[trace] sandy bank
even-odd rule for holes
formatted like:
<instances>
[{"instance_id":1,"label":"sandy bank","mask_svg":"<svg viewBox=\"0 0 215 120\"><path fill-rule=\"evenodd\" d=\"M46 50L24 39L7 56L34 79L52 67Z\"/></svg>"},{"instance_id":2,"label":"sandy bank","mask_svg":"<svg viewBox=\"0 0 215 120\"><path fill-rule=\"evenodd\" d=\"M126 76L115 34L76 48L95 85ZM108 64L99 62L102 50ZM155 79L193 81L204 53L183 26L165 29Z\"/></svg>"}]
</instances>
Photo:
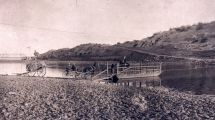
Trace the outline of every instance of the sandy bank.
<instances>
[{"instance_id":1,"label":"sandy bank","mask_svg":"<svg viewBox=\"0 0 215 120\"><path fill-rule=\"evenodd\" d=\"M74 81L67 79L44 78L44 79L35 77L31 78L27 77L3 76L0 76L0 119L30 119L28 120L37 119L146 119L150 118L159 119L170 119L168 120L177 119L214 119L215 115L215 102L212 98L201 96L197 96L181 93L169 91L165 89L160 90L156 89L144 88L139 89L133 88L125 88L122 86L117 86L100 84L81 81Z\"/></svg>"}]
</instances>

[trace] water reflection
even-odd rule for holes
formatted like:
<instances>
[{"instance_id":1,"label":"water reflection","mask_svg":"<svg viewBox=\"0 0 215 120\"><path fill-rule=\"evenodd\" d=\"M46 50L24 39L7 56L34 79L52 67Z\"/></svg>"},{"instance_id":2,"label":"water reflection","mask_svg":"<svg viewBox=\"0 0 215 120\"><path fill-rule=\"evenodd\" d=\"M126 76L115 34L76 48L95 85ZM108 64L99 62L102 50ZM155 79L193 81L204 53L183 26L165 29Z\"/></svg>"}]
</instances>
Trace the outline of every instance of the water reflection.
<instances>
[{"instance_id":1,"label":"water reflection","mask_svg":"<svg viewBox=\"0 0 215 120\"><path fill-rule=\"evenodd\" d=\"M26 71L25 66L25 64L20 62L0 62L0 74L7 75L15 75L17 73L22 73Z\"/></svg>"},{"instance_id":2,"label":"water reflection","mask_svg":"<svg viewBox=\"0 0 215 120\"><path fill-rule=\"evenodd\" d=\"M168 87L176 89L180 91L189 91L195 94L215 94L215 73L214 75L215 68L213 67L209 68L204 68L188 70L178 71L168 71L164 72L161 76L162 82L162 86Z\"/></svg>"},{"instance_id":3,"label":"water reflection","mask_svg":"<svg viewBox=\"0 0 215 120\"><path fill-rule=\"evenodd\" d=\"M151 87L158 86L162 86L180 91L186 92L190 92L197 95L206 94L215 95L215 77L214 70L215 72L215 67L211 66L207 68L196 68L190 69L192 68L175 69L174 71L174 69L163 71L163 73L158 77L150 77L136 79L124 80L118 81L120 82L116 84L118 85L130 87L134 87L153 86Z\"/></svg>"},{"instance_id":4,"label":"water reflection","mask_svg":"<svg viewBox=\"0 0 215 120\"><path fill-rule=\"evenodd\" d=\"M214 72L215 70L215 66L209 66L206 68L196 68L188 64L189 65L183 64L176 64L175 66L173 65L169 65L163 66L163 73L159 76L161 77L154 77L140 78L123 80L119 80L119 81L116 85L133 87L154 86L158 86L162 85L162 86L175 89L181 91L190 91L195 94L210 94L215 95L215 76ZM0 62L0 74L9 75L14 75L17 73L22 73L26 72L25 63L21 62ZM68 63L64 62L66 63L49 62L52 63L48 65L46 71L46 77L62 77L65 69L65 67ZM78 66L86 66L84 65L88 63L82 63ZM103 65L103 67L105 67L105 63L97 63ZM103 69L102 67L98 69Z\"/></svg>"},{"instance_id":5,"label":"water reflection","mask_svg":"<svg viewBox=\"0 0 215 120\"><path fill-rule=\"evenodd\" d=\"M147 87L151 86L152 87L161 86L161 81L160 77L147 77L143 78L139 78L127 79L122 79L118 81L120 82L116 83L115 84L117 85L131 87L144 87L148 86Z\"/></svg>"},{"instance_id":6,"label":"water reflection","mask_svg":"<svg viewBox=\"0 0 215 120\"><path fill-rule=\"evenodd\" d=\"M22 73L25 73L26 71L26 64L22 62L0 62L0 74L5 75L14 75ZM45 77L62 77L62 74L64 70L63 68L53 67L47 67L46 69L46 73Z\"/></svg>"}]
</instances>

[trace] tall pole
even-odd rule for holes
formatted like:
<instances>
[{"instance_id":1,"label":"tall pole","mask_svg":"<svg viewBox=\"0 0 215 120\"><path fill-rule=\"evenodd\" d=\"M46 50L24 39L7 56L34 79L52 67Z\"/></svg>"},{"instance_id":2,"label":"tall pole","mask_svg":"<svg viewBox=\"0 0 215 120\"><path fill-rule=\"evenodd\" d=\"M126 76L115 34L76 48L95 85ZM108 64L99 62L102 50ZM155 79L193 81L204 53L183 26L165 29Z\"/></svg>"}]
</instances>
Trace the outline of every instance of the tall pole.
<instances>
[{"instance_id":1,"label":"tall pole","mask_svg":"<svg viewBox=\"0 0 215 120\"><path fill-rule=\"evenodd\" d=\"M109 70L108 65L108 61L107 64L107 77L109 73L108 72L108 68Z\"/></svg>"},{"instance_id":2,"label":"tall pole","mask_svg":"<svg viewBox=\"0 0 215 120\"><path fill-rule=\"evenodd\" d=\"M117 76L119 71L118 70L118 62L117 64L117 69L116 74Z\"/></svg>"},{"instance_id":3,"label":"tall pole","mask_svg":"<svg viewBox=\"0 0 215 120\"><path fill-rule=\"evenodd\" d=\"M160 74L162 71L162 61L160 64Z\"/></svg>"},{"instance_id":4,"label":"tall pole","mask_svg":"<svg viewBox=\"0 0 215 120\"><path fill-rule=\"evenodd\" d=\"M76 8L78 4L78 0L76 0Z\"/></svg>"}]
</instances>

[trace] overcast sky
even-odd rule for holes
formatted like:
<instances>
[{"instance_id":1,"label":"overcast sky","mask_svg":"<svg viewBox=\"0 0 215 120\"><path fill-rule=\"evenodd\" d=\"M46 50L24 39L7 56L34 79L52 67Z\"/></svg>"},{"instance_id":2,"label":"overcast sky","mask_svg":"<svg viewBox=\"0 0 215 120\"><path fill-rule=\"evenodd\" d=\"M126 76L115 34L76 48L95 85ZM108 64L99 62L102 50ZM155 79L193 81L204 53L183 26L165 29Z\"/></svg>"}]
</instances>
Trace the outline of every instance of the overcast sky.
<instances>
[{"instance_id":1,"label":"overcast sky","mask_svg":"<svg viewBox=\"0 0 215 120\"><path fill-rule=\"evenodd\" d=\"M189 25L201 22L209 22L215 20L215 0L76 0L64 0L0 0L0 53L23 53L28 54L34 50L38 50L41 53L51 49L65 48L67 47L71 48L82 43L98 43L113 44L130 40L139 39L149 36L156 32L167 30L172 27L175 27L183 25Z\"/></svg>"}]
</instances>

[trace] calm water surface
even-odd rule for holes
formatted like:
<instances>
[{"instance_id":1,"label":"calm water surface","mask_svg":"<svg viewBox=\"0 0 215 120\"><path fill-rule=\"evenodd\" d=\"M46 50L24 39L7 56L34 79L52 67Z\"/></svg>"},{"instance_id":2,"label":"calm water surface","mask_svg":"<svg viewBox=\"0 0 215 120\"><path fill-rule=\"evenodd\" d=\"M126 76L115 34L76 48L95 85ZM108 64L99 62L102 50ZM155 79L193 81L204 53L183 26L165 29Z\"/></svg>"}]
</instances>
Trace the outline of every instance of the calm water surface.
<instances>
[{"instance_id":1,"label":"calm water surface","mask_svg":"<svg viewBox=\"0 0 215 120\"><path fill-rule=\"evenodd\" d=\"M26 64L22 62L0 62L0 74L7 75L16 75L18 73L25 73L26 71ZM64 70L63 69L48 67L46 69L46 75L44 76L49 77L62 77L62 74Z\"/></svg>"},{"instance_id":2,"label":"calm water surface","mask_svg":"<svg viewBox=\"0 0 215 120\"><path fill-rule=\"evenodd\" d=\"M119 85L136 87L149 86L157 86L161 85L170 88L186 92L191 92L195 94L206 94L215 95L215 66L212 65L204 67L199 67L193 66L189 64L177 64L173 65L172 63L171 65L165 64L167 65L163 65L163 71L160 77L155 77L136 79L131 79L124 81L119 81ZM26 67L25 69L26 64L23 62L0 62L0 74L9 75L14 75L17 73L22 73L26 72ZM47 66L46 73L46 77L63 77L65 68L68 64L69 63L63 62L65 63L59 62L50 62ZM86 63L80 63L79 65L81 69L81 67L86 66ZM101 63L98 64L105 64L105 62ZM92 62L87 65L94 63Z\"/></svg>"}]
</instances>

